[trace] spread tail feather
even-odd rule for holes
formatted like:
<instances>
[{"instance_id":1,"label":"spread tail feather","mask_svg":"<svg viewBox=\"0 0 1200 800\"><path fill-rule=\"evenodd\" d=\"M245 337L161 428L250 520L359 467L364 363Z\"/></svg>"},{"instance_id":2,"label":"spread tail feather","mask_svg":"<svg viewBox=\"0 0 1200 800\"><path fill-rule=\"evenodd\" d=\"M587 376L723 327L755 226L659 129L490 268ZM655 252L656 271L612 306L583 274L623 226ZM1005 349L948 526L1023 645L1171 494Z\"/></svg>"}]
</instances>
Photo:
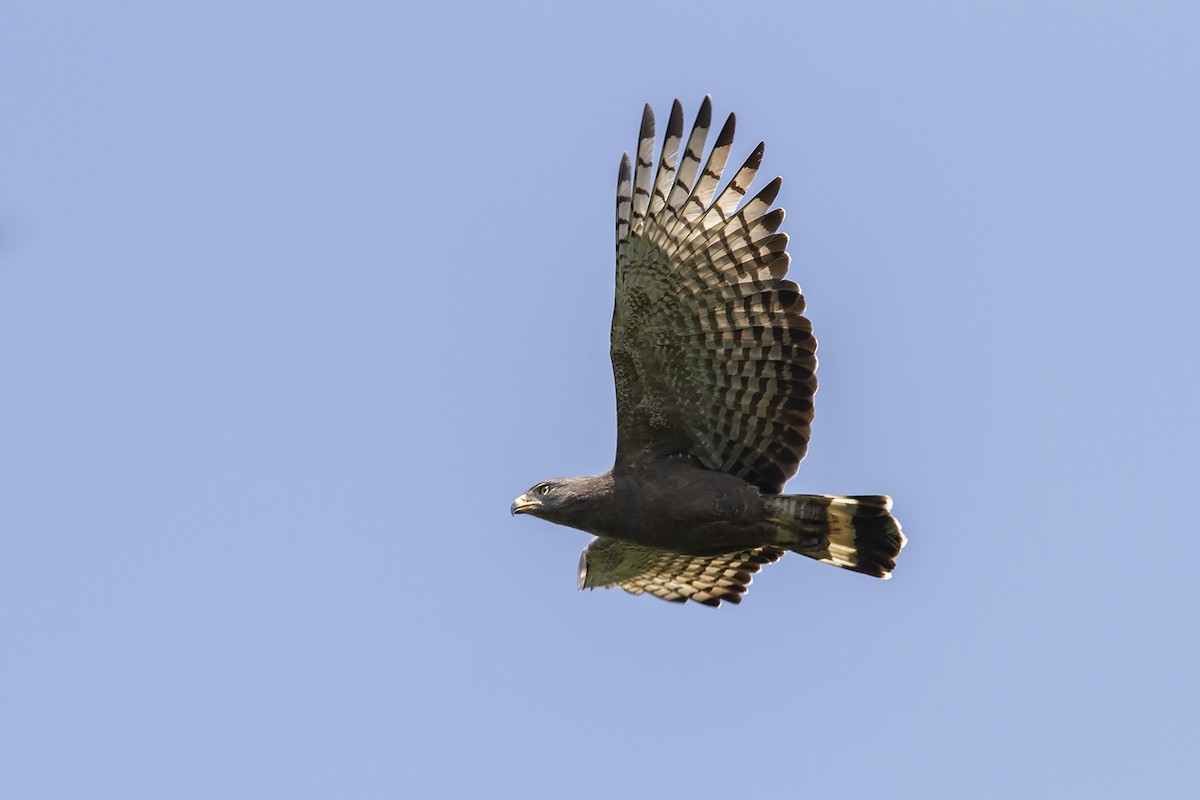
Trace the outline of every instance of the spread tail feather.
<instances>
[{"instance_id":1,"label":"spread tail feather","mask_svg":"<svg viewBox=\"0 0 1200 800\"><path fill-rule=\"evenodd\" d=\"M780 527L782 534L779 545L825 563L887 580L895 566L895 560L907 541L899 523L890 513L891 499L885 496L783 495L772 495L763 497L770 512L771 520Z\"/></svg>"}]
</instances>

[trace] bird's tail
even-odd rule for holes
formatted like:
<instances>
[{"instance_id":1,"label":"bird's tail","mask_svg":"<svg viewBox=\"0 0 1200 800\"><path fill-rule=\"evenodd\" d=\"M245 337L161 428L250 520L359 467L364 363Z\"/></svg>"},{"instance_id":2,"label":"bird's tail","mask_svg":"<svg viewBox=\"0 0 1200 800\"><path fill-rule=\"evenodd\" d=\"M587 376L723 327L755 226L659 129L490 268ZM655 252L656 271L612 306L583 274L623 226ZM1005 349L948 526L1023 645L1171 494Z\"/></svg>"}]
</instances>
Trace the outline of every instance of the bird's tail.
<instances>
[{"instance_id":1,"label":"bird's tail","mask_svg":"<svg viewBox=\"0 0 1200 800\"><path fill-rule=\"evenodd\" d=\"M890 513L891 499L885 496L783 495L769 495L762 497L768 508L770 520L780 527L781 538L778 544L793 551L842 568L885 579L889 578L897 557L906 542L899 523Z\"/></svg>"}]
</instances>

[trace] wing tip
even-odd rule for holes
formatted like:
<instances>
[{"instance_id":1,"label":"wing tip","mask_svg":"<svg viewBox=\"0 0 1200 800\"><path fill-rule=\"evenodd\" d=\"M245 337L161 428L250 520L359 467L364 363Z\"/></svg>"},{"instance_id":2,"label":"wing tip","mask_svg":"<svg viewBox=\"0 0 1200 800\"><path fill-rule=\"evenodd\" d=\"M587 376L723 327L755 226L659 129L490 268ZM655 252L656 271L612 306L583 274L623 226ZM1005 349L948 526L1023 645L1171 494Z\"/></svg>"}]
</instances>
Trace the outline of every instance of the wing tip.
<instances>
[{"instance_id":1,"label":"wing tip","mask_svg":"<svg viewBox=\"0 0 1200 800\"><path fill-rule=\"evenodd\" d=\"M756 146L747 159L743 168L747 166L756 170L760 167L765 154L765 141L760 141Z\"/></svg>"},{"instance_id":2,"label":"wing tip","mask_svg":"<svg viewBox=\"0 0 1200 800\"><path fill-rule=\"evenodd\" d=\"M719 148L732 145L736 129L736 115L732 111L728 116L717 137L714 148Z\"/></svg>"},{"instance_id":3,"label":"wing tip","mask_svg":"<svg viewBox=\"0 0 1200 800\"><path fill-rule=\"evenodd\" d=\"M648 102L644 106L641 124L639 132L639 140L651 139L654 137L655 119L652 107Z\"/></svg>"}]
</instances>

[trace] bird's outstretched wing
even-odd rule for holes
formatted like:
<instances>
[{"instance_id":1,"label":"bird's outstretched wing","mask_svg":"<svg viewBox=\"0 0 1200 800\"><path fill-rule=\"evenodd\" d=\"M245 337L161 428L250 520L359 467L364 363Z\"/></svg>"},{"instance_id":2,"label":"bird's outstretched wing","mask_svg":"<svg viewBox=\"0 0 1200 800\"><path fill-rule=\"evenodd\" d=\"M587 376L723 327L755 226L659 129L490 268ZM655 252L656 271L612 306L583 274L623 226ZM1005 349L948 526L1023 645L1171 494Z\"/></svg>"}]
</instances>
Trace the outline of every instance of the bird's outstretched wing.
<instances>
[{"instance_id":1,"label":"bird's outstretched wing","mask_svg":"<svg viewBox=\"0 0 1200 800\"><path fill-rule=\"evenodd\" d=\"M579 568L579 588L606 588L616 586L634 594L648 593L669 601L680 602L689 600L716 607L722 602L740 603L755 573L764 565L777 561L785 553L781 549L767 546L711 556L693 556L625 542L607 537L596 537L582 553Z\"/></svg>"},{"instance_id":2,"label":"bird's outstretched wing","mask_svg":"<svg viewBox=\"0 0 1200 800\"><path fill-rule=\"evenodd\" d=\"M816 346L798 285L784 279L789 263L786 234L777 233L785 212L770 209L782 182L778 177L743 204L763 155L761 142L714 200L732 144L735 119L730 114L701 170L700 166L711 118L711 101L706 97L682 153L682 108L677 100L672 108L656 174L652 175L654 119L650 106L645 107L634 169L627 155L622 159L617 192L617 271L611 349L617 399L618 433L616 471L671 457L690 457L705 467L736 475L770 493L780 492L806 452L816 387Z\"/></svg>"}]
</instances>

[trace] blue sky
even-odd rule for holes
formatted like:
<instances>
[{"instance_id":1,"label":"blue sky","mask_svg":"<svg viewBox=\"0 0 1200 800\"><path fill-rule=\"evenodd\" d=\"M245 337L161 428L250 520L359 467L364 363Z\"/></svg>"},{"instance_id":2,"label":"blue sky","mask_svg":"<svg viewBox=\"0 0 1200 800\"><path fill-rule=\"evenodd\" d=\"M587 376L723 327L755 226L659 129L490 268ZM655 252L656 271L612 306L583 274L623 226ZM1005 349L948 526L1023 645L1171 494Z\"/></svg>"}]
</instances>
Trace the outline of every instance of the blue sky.
<instances>
[{"instance_id":1,"label":"blue sky","mask_svg":"<svg viewBox=\"0 0 1200 800\"><path fill-rule=\"evenodd\" d=\"M1200 11L1191 3L756 3L458 4L16 3L0 23L0 656L0 796L28 798L587 797L751 794L762 797L1191 797L1198 705L1197 523L1188 513L1200 468L1197 292L1200 287ZM606 333L612 306L612 201L620 152L633 149L642 104L682 99L690 119L705 92L740 121L734 160L766 139L765 179L780 173L793 261L821 346L814 442L790 491L891 494L911 542L887 584L791 556L762 572L742 607L682 607L612 591L576 593L575 566L586 535L507 513L510 500L540 478L606 470L616 441Z\"/></svg>"}]
</instances>

